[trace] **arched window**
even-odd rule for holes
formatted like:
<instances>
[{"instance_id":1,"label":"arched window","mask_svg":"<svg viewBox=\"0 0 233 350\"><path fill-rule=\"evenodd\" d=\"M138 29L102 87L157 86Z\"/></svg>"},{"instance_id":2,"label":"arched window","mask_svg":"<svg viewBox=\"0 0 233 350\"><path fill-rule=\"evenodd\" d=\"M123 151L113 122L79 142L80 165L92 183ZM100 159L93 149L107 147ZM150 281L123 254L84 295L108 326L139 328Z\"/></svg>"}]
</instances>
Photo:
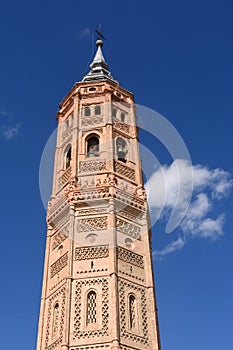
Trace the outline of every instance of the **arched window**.
<instances>
[{"instance_id":1,"label":"arched window","mask_svg":"<svg viewBox=\"0 0 233 350\"><path fill-rule=\"evenodd\" d=\"M135 296L131 294L129 297L129 327L130 329L134 329L136 326L136 300Z\"/></svg>"},{"instance_id":2,"label":"arched window","mask_svg":"<svg viewBox=\"0 0 233 350\"><path fill-rule=\"evenodd\" d=\"M53 312L52 325L52 337L54 338L56 336L58 329L59 313L59 303L56 303L54 306Z\"/></svg>"},{"instance_id":3,"label":"arched window","mask_svg":"<svg viewBox=\"0 0 233 350\"><path fill-rule=\"evenodd\" d=\"M72 149L71 145L68 145L67 149L66 147L65 156L65 169L68 169L70 167L71 163L71 157Z\"/></svg>"},{"instance_id":4,"label":"arched window","mask_svg":"<svg viewBox=\"0 0 233 350\"><path fill-rule=\"evenodd\" d=\"M99 156L99 138L95 136L93 136L89 138L87 142L87 157L95 157Z\"/></svg>"},{"instance_id":5,"label":"arched window","mask_svg":"<svg viewBox=\"0 0 233 350\"><path fill-rule=\"evenodd\" d=\"M100 115L101 113L101 106L100 105L96 105L95 108L95 115Z\"/></svg>"},{"instance_id":6,"label":"arched window","mask_svg":"<svg viewBox=\"0 0 233 350\"><path fill-rule=\"evenodd\" d=\"M97 317L96 310L96 301L97 297L96 296L96 292L94 291L90 291L87 295L87 312L86 321L87 325L91 324L96 323L96 315Z\"/></svg>"},{"instance_id":7,"label":"arched window","mask_svg":"<svg viewBox=\"0 0 233 350\"><path fill-rule=\"evenodd\" d=\"M85 107L84 115L86 116L90 116L91 114L91 112L90 107Z\"/></svg>"},{"instance_id":8,"label":"arched window","mask_svg":"<svg viewBox=\"0 0 233 350\"><path fill-rule=\"evenodd\" d=\"M121 114L121 122L125 122L125 113L123 111Z\"/></svg>"},{"instance_id":9,"label":"arched window","mask_svg":"<svg viewBox=\"0 0 233 350\"><path fill-rule=\"evenodd\" d=\"M117 110L114 106L112 109L112 116L115 117L117 116Z\"/></svg>"},{"instance_id":10,"label":"arched window","mask_svg":"<svg viewBox=\"0 0 233 350\"><path fill-rule=\"evenodd\" d=\"M122 138L118 138L116 142L117 151L118 159L119 160L123 162L126 162L126 153L127 155L126 143Z\"/></svg>"}]
</instances>

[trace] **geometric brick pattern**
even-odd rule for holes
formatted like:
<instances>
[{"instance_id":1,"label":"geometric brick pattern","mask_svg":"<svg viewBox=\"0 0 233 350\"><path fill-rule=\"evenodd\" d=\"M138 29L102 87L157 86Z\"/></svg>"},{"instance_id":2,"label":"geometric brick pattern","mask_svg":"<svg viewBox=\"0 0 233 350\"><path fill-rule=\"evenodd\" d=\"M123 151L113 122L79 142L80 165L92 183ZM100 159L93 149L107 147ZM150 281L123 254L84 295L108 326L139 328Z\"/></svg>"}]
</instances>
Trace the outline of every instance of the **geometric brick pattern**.
<instances>
[{"instance_id":1,"label":"geometric brick pattern","mask_svg":"<svg viewBox=\"0 0 233 350\"><path fill-rule=\"evenodd\" d=\"M77 228L79 232L97 231L106 229L107 227L107 216L101 216L103 217L87 218L83 219L79 219L77 223Z\"/></svg>"},{"instance_id":2,"label":"geometric brick pattern","mask_svg":"<svg viewBox=\"0 0 233 350\"><path fill-rule=\"evenodd\" d=\"M123 261L138 267L142 269L144 269L144 267L143 256L140 255L132 252L126 249L121 247L117 247L117 255L118 259L122 260Z\"/></svg>"},{"instance_id":3,"label":"geometric brick pattern","mask_svg":"<svg viewBox=\"0 0 233 350\"><path fill-rule=\"evenodd\" d=\"M109 296L108 279L103 277L104 278L85 279L76 281L75 288L75 301L74 332L74 341L77 337L78 339L85 338L97 338L108 335L109 325ZM98 316L102 318L102 328L97 330L96 329L92 330L88 330L82 331L81 329L81 325L83 321L84 313L82 314L82 306L81 302L82 288L85 286L90 286L90 289L96 285L101 285L101 298L102 302L101 315Z\"/></svg>"},{"instance_id":4,"label":"geometric brick pattern","mask_svg":"<svg viewBox=\"0 0 233 350\"><path fill-rule=\"evenodd\" d=\"M68 261L68 252L66 252L66 253L51 265L50 270L50 275L51 279L53 277L67 265Z\"/></svg>"},{"instance_id":5,"label":"geometric brick pattern","mask_svg":"<svg viewBox=\"0 0 233 350\"><path fill-rule=\"evenodd\" d=\"M94 259L105 258L109 256L109 250L108 245L101 245L103 246L88 247L84 247L76 248L75 251L75 260L85 260Z\"/></svg>"},{"instance_id":6,"label":"geometric brick pattern","mask_svg":"<svg viewBox=\"0 0 233 350\"><path fill-rule=\"evenodd\" d=\"M136 239L140 239L140 227L139 227L128 222L119 218L117 218L116 223L117 229L118 231L123 233Z\"/></svg>"},{"instance_id":7,"label":"geometric brick pattern","mask_svg":"<svg viewBox=\"0 0 233 350\"><path fill-rule=\"evenodd\" d=\"M147 309L146 305L147 305L146 301L145 288L136 284L131 283L126 280L119 279L119 283L120 313L120 324L121 336L126 339L128 339L136 343L140 343L140 344L148 346L149 345L148 332ZM128 324L129 326L129 319L130 315L127 314L127 310L126 306L129 299L129 294L135 291L135 294L140 295L140 298L137 302L137 306L141 309L137 311L140 316L140 319L138 323L141 328L142 328L142 332L143 336L136 333L133 333L133 329L129 329Z\"/></svg>"}]
</instances>

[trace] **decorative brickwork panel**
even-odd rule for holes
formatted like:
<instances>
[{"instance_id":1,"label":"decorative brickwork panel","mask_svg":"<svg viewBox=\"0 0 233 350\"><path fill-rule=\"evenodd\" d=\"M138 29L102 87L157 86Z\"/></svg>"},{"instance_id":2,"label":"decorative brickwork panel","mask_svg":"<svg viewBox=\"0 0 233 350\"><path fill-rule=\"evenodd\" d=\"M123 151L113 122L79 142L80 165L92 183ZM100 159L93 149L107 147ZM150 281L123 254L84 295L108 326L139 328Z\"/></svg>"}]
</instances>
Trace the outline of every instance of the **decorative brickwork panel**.
<instances>
[{"instance_id":1,"label":"decorative brickwork panel","mask_svg":"<svg viewBox=\"0 0 233 350\"><path fill-rule=\"evenodd\" d=\"M63 141L71 134L72 130L72 125L66 129L62 134L62 141Z\"/></svg>"},{"instance_id":2,"label":"decorative brickwork panel","mask_svg":"<svg viewBox=\"0 0 233 350\"><path fill-rule=\"evenodd\" d=\"M125 203L129 203L132 206L141 210L144 210L144 201L136 196L120 189L121 188L117 188L116 191L116 198L120 200Z\"/></svg>"},{"instance_id":3,"label":"decorative brickwork panel","mask_svg":"<svg viewBox=\"0 0 233 350\"><path fill-rule=\"evenodd\" d=\"M77 224L77 228L79 232L85 232L94 231L98 231L107 229L107 216L103 216L101 217L89 218L83 219L79 219Z\"/></svg>"},{"instance_id":4,"label":"decorative brickwork panel","mask_svg":"<svg viewBox=\"0 0 233 350\"><path fill-rule=\"evenodd\" d=\"M115 171L120 174L129 179L133 181L135 181L136 177L135 179L135 170L130 168L122 163L123 162L117 161L115 161Z\"/></svg>"},{"instance_id":5,"label":"decorative brickwork panel","mask_svg":"<svg viewBox=\"0 0 233 350\"><path fill-rule=\"evenodd\" d=\"M67 265L68 261L68 253L67 251L64 255L59 258L56 262L51 265L50 270L50 275L51 279L53 277L59 272Z\"/></svg>"},{"instance_id":6,"label":"decorative brickwork panel","mask_svg":"<svg viewBox=\"0 0 233 350\"><path fill-rule=\"evenodd\" d=\"M56 229L59 229L59 231L63 231L64 230L66 234L66 229L67 225L66 225L69 220L70 216L69 213L69 209L68 207L64 208L66 209L65 212L62 212L62 215L59 215L54 218L52 222Z\"/></svg>"},{"instance_id":7,"label":"decorative brickwork panel","mask_svg":"<svg viewBox=\"0 0 233 350\"><path fill-rule=\"evenodd\" d=\"M109 326L109 293L108 280L105 278L95 278L97 279L80 280L76 281L75 298L75 308L74 331L74 341L77 337L78 339L87 338L97 338L109 335L108 334ZM81 324L83 316L81 306L82 308L81 298L82 292L82 288L86 286L94 287L96 285L101 285L101 293L102 305L101 310L102 324L101 329L86 330L84 331L81 330Z\"/></svg>"},{"instance_id":8,"label":"decorative brickwork panel","mask_svg":"<svg viewBox=\"0 0 233 350\"><path fill-rule=\"evenodd\" d=\"M49 202L48 212L47 217L48 222L56 224L59 220L57 217L59 216L62 220L64 219L64 215L60 216L64 210L67 210L68 204L66 200L66 197L62 196L54 203L55 202Z\"/></svg>"},{"instance_id":9,"label":"decorative brickwork panel","mask_svg":"<svg viewBox=\"0 0 233 350\"><path fill-rule=\"evenodd\" d=\"M87 209L82 209L78 211L78 215L83 215L98 214L106 213L107 209L105 208L89 208Z\"/></svg>"},{"instance_id":10,"label":"decorative brickwork panel","mask_svg":"<svg viewBox=\"0 0 233 350\"><path fill-rule=\"evenodd\" d=\"M85 260L94 259L105 258L109 256L109 250L108 245L101 245L103 246L87 247L75 248L75 260Z\"/></svg>"},{"instance_id":11,"label":"decorative brickwork panel","mask_svg":"<svg viewBox=\"0 0 233 350\"><path fill-rule=\"evenodd\" d=\"M106 160L88 160L86 161L80 161L79 164L79 172L81 173L94 172L105 171L106 169Z\"/></svg>"},{"instance_id":12,"label":"decorative brickwork panel","mask_svg":"<svg viewBox=\"0 0 233 350\"><path fill-rule=\"evenodd\" d=\"M97 350L109 349L109 345L105 344L101 345L103 344L99 345L95 345L91 346L93 345L88 346L87 344L87 346L83 346L79 347L71 348L71 350L94 350L99 349Z\"/></svg>"},{"instance_id":13,"label":"decorative brickwork panel","mask_svg":"<svg viewBox=\"0 0 233 350\"><path fill-rule=\"evenodd\" d=\"M59 189L69 181L71 174L71 167L69 167L62 175L58 180L58 187Z\"/></svg>"},{"instance_id":14,"label":"decorative brickwork panel","mask_svg":"<svg viewBox=\"0 0 233 350\"><path fill-rule=\"evenodd\" d=\"M69 223L66 225L60 230L55 234L52 240L52 250L56 249L69 235Z\"/></svg>"},{"instance_id":15,"label":"decorative brickwork panel","mask_svg":"<svg viewBox=\"0 0 233 350\"><path fill-rule=\"evenodd\" d=\"M64 324L65 312L65 296L66 298L65 292L66 288L64 287L58 291L50 297L49 301L48 310L48 315L46 328L45 349L46 350L52 350L56 349L57 346L62 343L63 335ZM58 321L58 337L52 343L52 335L53 311L54 305L56 301L58 301L60 306L60 311Z\"/></svg>"},{"instance_id":16,"label":"decorative brickwork panel","mask_svg":"<svg viewBox=\"0 0 233 350\"><path fill-rule=\"evenodd\" d=\"M137 226L121 219L119 218L117 218L116 223L117 229L118 231L123 233L129 236L134 238L135 239L140 239L140 231L141 231L140 227Z\"/></svg>"},{"instance_id":17,"label":"decorative brickwork panel","mask_svg":"<svg viewBox=\"0 0 233 350\"><path fill-rule=\"evenodd\" d=\"M91 126L99 124L102 124L103 122L103 117L85 117L87 118L82 118L82 126L85 127Z\"/></svg>"},{"instance_id":18,"label":"decorative brickwork panel","mask_svg":"<svg viewBox=\"0 0 233 350\"><path fill-rule=\"evenodd\" d=\"M144 269L144 267L143 256L140 255L132 252L128 250L121 247L118 247L117 250L117 255L118 259L119 259L130 264L138 267L142 269Z\"/></svg>"},{"instance_id":19,"label":"decorative brickwork panel","mask_svg":"<svg viewBox=\"0 0 233 350\"><path fill-rule=\"evenodd\" d=\"M125 280L120 279L119 281L120 315L120 326L121 336L124 338L137 343L148 346L149 345L148 332L147 308L147 304L145 292L145 288L141 286L131 283ZM129 331L129 315L127 315L127 310L126 305L128 302L128 295L129 291L131 292L135 292L135 294L140 295L140 300L138 300L138 305L141 309L139 314L141 319L139 323L142 328L142 336L131 331Z\"/></svg>"},{"instance_id":20,"label":"decorative brickwork panel","mask_svg":"<svg viewBox=\"0 0 233 350\"><path fill-rule=\"evenodd\" d=\"M119 130L128 134L130 133L130 126L124 123L118 122L117 121L114 125L115 128Z\"/></svg>"}]
</instances>

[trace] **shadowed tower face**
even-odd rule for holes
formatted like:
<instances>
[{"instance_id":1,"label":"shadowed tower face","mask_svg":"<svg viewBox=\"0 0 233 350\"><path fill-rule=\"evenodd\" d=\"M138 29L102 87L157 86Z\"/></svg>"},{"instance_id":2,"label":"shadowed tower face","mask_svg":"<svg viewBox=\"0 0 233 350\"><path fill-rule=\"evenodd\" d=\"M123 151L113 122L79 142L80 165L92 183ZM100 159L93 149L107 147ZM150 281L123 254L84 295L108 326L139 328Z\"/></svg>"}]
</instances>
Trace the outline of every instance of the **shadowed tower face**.
<instances>
[{"instance_id":1,"label":"shadowed tower face","mask_svg":"<svg viewBox=\"0 0 233 350\"><path fill-rule=\"evenodd\" d=\"M48 227L47 234L43 285L38 333L37 350L93 350L97 349L132 350L155 350L160 349L150 245L150 231L147 201L143 183L136 124L135 107L133 94L122 88L110 73L102 52L102 41L97 39L97 51L88 73L81 82L77 82L61 103L57 116L58 122L58 130L55 157L52 195L48 205L47 220Z\"/></svg>"}]
</instances>

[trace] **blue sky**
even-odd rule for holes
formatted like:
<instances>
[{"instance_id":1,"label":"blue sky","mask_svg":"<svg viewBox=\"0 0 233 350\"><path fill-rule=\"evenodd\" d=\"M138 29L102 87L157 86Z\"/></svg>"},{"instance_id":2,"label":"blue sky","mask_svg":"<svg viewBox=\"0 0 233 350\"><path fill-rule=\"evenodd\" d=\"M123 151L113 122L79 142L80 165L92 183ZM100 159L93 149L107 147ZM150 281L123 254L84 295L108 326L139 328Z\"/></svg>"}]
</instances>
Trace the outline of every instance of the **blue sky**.
<instances>
[{"instance_id":1,"label":"blue sky","mask_svg":"<svg viewBox=\"0 0 233 350\"><path fill-rule=\"evenodd\" d=\"M153 248L157 253L155 276L162 346L164 350L182 350L232 348L233 344L232 330L233 314L232 248L233 242L232 194L229 188L216 197L216 186L230 181L233 172L232 155L233 106L232 102L233 84L233 31L232 16L233 6L230 1L136 1L99 2L58 1L22 1L2 1L0 8L0 40L1 44L0 67L0 141L2 158L1 205L2 218L1 223L2 238L1 263L1 302L0 325L2 333L1 348L35 349L42 275L45 235L45 212L41 201L39 189L39 163L46 141L56 127L56 113L59 103L76 81L80 80L87 71L94 49L91 32L97 24L101 22L106 38L104 53L114 77L127 89L134 92L137 103L154 109L167 118L179 132L187 146L197 175L193 206L200 195L207 197L207 206L202 209L197 205L206 215L201 217L195 210L196 229L192 230L184 224L169 235L165 233L167 216L172 202L166 203L167 211L153 230ZM141 133L141 142L149 147L163 165L169 180L171 176L172 158L161 143L151 139L148 146L148 138ZM207 237L198 229L205 219L215 220L223 214L220 232ZM207 175L200 185L200 168ZM227 172L215 179L216 169Z\"/></svg>"}]
</instances>

